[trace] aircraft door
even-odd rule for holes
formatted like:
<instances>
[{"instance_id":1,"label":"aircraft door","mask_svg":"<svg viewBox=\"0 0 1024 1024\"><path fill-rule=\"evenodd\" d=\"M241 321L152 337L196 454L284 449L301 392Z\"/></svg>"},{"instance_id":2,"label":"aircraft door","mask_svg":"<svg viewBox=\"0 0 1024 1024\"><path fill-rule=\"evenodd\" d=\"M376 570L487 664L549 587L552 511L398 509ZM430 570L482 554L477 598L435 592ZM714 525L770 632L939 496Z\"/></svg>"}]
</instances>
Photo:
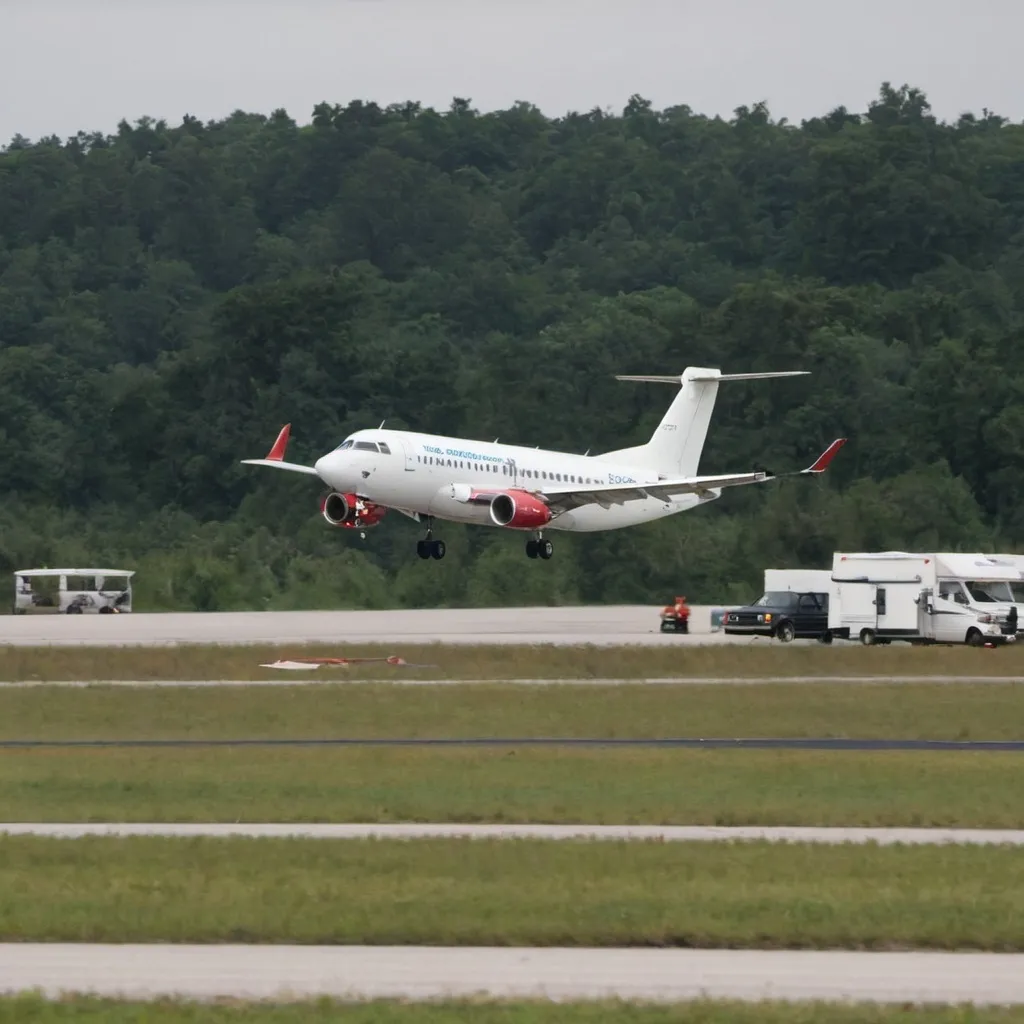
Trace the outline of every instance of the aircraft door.
<instances>
[{"instance_id":1,"label":"aircraft door","mask_svg":"<svg viewBox=\"0 0 1024 1024\"><path fill-rule=\"evenodd\" d=\"M410 441L403 439L401 440L405 461L405 472L415 472L417 463L416 460L415 445Z\"/></svg>"}]
</instances>

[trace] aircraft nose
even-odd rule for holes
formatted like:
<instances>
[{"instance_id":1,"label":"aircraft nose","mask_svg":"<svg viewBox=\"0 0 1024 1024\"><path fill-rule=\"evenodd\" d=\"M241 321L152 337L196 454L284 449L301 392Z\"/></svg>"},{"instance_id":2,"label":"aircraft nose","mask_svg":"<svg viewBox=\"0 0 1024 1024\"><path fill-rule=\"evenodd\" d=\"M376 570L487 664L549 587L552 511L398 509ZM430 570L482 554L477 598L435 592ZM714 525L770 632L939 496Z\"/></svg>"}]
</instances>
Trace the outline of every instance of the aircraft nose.
<instances>
[{"instance_id":1,"label":"aircraft nose","mask_svg":"<svg viewBox=\"0 0 1024 1024\"><path fill-rule=\"evenodd\" d=\"M339 468L337 454L332 452L319 458L314 464L314 468L321 479L333 486L336 486L332 478L337 476Z\"/></svg>"}]
</instances>

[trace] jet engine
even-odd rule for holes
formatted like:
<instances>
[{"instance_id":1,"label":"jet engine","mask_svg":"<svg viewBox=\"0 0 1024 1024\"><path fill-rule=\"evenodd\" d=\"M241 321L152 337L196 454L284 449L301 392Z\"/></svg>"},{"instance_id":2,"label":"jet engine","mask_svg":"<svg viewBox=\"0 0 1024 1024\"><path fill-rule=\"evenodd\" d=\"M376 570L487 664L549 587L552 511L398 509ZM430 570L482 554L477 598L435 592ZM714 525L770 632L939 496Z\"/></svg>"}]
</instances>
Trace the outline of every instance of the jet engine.
<instances>
[{"instance_id":1,"label":"jet engine","mask_svg":"<svg viewBox=\"0 0 1024 1024\"><path fill-rule=\"evenodd\" d=\"M367 502L352 493L346 494L331 492L321 501L321 512L326 521L334 526L350 529L361 529L377 525L386 513L387 508Z\"/></svg>"},{"instance_id":2,"label":"jet engine","mask_svg":"<svg viewBox=\"0 0 1024 1024\"><path fill-rule=\"evenodd\" d=\"M534 495L528 492L519 490L512 490L494 496L490 505L490 517L496 525L513 529L531 530L541 528L552 519L550 508Z\"/></svg>"}]
</instances>

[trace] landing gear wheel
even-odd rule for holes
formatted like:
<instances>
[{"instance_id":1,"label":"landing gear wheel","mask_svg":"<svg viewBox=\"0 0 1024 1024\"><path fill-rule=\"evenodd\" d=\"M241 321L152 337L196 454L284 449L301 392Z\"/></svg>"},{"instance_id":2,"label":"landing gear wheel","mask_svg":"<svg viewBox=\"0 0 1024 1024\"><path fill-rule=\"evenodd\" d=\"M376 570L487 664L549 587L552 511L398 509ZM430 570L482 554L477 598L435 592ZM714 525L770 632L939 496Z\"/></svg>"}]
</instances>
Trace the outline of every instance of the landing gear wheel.
<instances>
[{"instance_id":1,"label":"landing gear wheel","mask_svg":"<svg viewBox=\"0 0 1024 1024\"><path fill-rule=\"evenodd\" d=\"M553 554L553 546L551 542L546 540L541 540L537 542L537 550L539 557L546 560L551 558Z\"/></svg>"},{"instance_id":2,"label":"landing gear wheel","mask_svg":"<svg viewBox=\"0 0 1024 1024\"><path fill-rule=\"evenodd\" d=\"M525 548L527 557L535 560L538 556L538 542L532 539L526 542Z\"/></svg>"},{"instance_id":3,"label":"landing gear wheel","mask_svg":"<svg viewBox=\"0 0 1024 1024\"><path fill-rule=\"evenodd\" d=\"M417 555L422 559L428 559L431 553L430 549L432 544L426 540L421 540L417 542Z\"/></svg>"},{"instance_id":4,"label":"landing gear wheel","mask_svg":"<svg viewBox=\"0 0 1024 1024\"><path fill-rule=\"evenodd\" d=\"M436 560L440 560L444 558L446 551L446 547L444 542L440 540L434 540L430 542L430 556Z\"/></svg>"}]
</instances>

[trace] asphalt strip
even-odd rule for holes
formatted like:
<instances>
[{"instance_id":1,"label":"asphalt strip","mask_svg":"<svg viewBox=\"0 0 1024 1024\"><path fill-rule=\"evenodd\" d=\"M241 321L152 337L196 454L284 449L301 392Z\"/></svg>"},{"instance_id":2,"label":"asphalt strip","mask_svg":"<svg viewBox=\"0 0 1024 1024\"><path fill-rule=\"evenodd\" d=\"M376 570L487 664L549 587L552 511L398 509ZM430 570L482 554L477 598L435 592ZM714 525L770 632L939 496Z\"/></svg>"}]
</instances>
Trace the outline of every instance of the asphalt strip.
<instances>
[{"instance_id":1,"label":"asphalt strip","mask_svg":"<svg viewBox=\"0 0 1024 1024\"><path fill-rule=\"evenodd\" d=\"M52 999L73 991L113 998L148 999L163 996L197 999L223 998L292 1000L319 997L423 1000L478 997L565 1000L617 999L668 1002L712 998L743 1000L834 1000L889 1003L1024 1004L1024 955L958 953L640 949L265 946L128 944L109 945L12 943L0 946L0 993L36 989Z\"/></svg>"},{"instance_id":2,"label":"asphalt strip","mask_svg":"<svg viewBox=\"0 0 1024 1024\"><path fill-rule=\"evenodd\" d=\"M882 828L778 826L687 826L507 824L405 823L364 824L233 823L0 823L0 834L74 839L92 836L221 837L322 839L337 840L383 839L408 840L438 838L506 840L510 839L687 842L740 842L758 841L826 844L931 845L1001 845L1024 846L1024 830L933 828Z\"/></svg>"}]
</instances>

